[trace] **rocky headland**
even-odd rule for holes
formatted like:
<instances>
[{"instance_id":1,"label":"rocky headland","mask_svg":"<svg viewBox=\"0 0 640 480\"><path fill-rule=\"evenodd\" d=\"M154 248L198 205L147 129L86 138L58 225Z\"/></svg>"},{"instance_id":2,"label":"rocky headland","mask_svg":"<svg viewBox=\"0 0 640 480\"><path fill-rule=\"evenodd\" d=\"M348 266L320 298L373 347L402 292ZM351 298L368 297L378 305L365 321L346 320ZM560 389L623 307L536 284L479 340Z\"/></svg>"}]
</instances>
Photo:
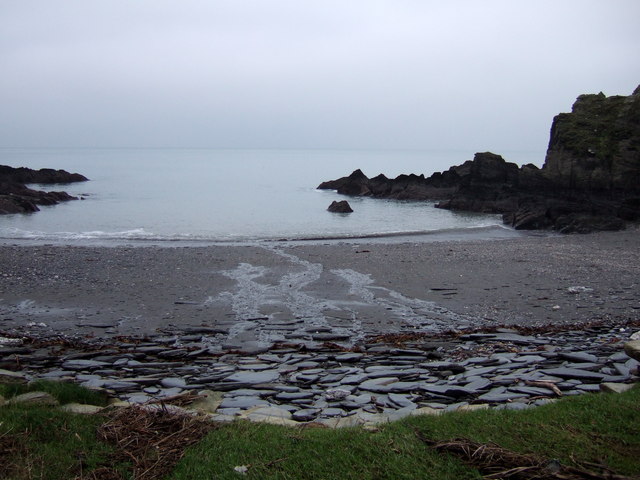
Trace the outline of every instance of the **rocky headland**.
<instances>
[{"instance_id":1,"label":"rocky headland","mask_svg":"<svg viewBox=\"0 0 640 480\"><path fill-rule=\"evenodd\" d=\"M70 173L63 170L45 169L35 170L22 167L16 168L0 164L0 214L27 213L39 211L38 205L55 205L62 201L78 199L62 191L52 191L48 192L31 189L25 185L30 184L64 184L87 181L86 177L77 173Z\"/></svg>"},{"instance_id":2,"label":"rocky headland","mask_svg":"<svg viewBox=\"0 0 640 480\"><path fill-rule=\"evenodd\" d=\"M429 176L410 174L390 179L383 175L369 178L359 169L348 176L320 184L317 189L331 189L345 195L425 201L437 201L436 207L454 210L502 214L504 223L519 229L551 229L566 233L624 229L626 223L640 220L640 86L629 96L606 96L602 93L578 96L571 113L561 113L554 118L544 165L541 169L532 164L521 166L505 161L501 156L488 152L475 154L474 159Z\"/></svg>"}]
</instances>

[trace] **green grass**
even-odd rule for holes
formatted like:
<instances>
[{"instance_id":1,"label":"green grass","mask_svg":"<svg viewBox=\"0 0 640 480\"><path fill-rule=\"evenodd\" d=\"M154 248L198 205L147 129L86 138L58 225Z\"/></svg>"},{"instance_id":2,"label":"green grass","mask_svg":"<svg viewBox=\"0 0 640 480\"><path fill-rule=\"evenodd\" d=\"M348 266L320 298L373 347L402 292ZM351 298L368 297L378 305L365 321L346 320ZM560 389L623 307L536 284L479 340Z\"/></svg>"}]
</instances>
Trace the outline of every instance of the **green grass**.
<instances>
[{"instance_id":1,"label":"green grass","mask_svg":"<svg viewBox=\"0 0 640 480\"><path fill-rule=\"evenodd\" d=\"M60 404L77 403L102 406L106 406L108 399L105 394L87 389L73 383L55 381L39 380L26 384L0 384L0 394L7 399L27 392L42 391L47 392L57 399Z\"/></svg>"},{"instance_id":2,"label":"green grass","mask_svg":"<svg viewBox=\"0 0 640 480\"><path fill-rule=\"evenodd\" d=\"M103 420L100 416L85 416L69 414L49 407L35 406L28 407L12 405L0 407L0 473L0 479L26 480L34 478L50 480L74 478L108 461L107 456L110 450L108 446L99 442L96 437L96 429Z\"/></svg>"},{"instance_id":3,"label":"green grass","mask_svg":"<svg viewBox=\"0 0 640 480\"><path fill-rule=\"evenodd\" d=\"M357 428L333 430L315 429L298 430L282 427L238 422L211 433L199 444L189 449L187 454L177 467L173 478L184 479L214 478L219 479L239 479L234 466L249 466L247 478L302 479L331 479L336 478L363 479L478 478L474 472L453 459L442 457L417 440L414 432L407 428L399 430L386 428L374 433Z\"/></svg>"},{"instance_id":4,"label":"green grass","mask_svg":"<svg viewBox=\"0 0 640 480\"><path fill-rule=\"evenodd\" d=\"M52 479L72 478L107 462L107 453L111 450L108 446L97 441L96 429L105 420L97 416L84 416L67 413L50 407L33 405L29 406L15 404L0 406L0 464L5 468L0 468L0 479L8 478L18 480L35 478ZM49 381L38 381L27 384L0 384L0 394L7 399L27 392L44 391L56 398L60 404L73 403L83 403L104 406L108 400L105 395L82 387L72 383Z\"/></svg>"},{"instance_id":5,"label":"green grass","mask_svg":"<svg viewBox=\"0 0 640 480\"><path fill-rule=\"evenodd\" d=\"M466 437L479 442L494 442L505 448L521 453L533 453L549 458L560 459L563 464L570 464L573 458L579 463L590 462L604 464L622 474L640 474L640 388L636 387L633 391L618 395L588 394L563 400L556 403L522 412L492 410L477 412L472 415L444 415L434 423L422 418L410 422L428 437L438 439L460 437Z\"/></svg>"},{"instance_id":6,"label":"green grass","mask_svg":"<svg viewBox=\"0 0 640 480\"><path fill-rule=\"evenodd\" d=\"M422 441L421 437L437 441L465 438L478 442L494 442L509 450L559 460L566 465L597 463L623 475L640 475L640 386L622 394L591 394L568 398L546 406L519 412L492 410L410 418L369 431L359 428L334 430L315 428L289 428L238 421L215 429L197 444L189 448L169 478L176 479L383 479L479 479L481 474L454 457L434 450ZM18 480L30 478L61 479L74 478L106 463L111 448L97 440L96 430L105 417L72 415L50 407L26 407L17 405L0 407L0 466L0 477ZM247 476L236 473L233 467L248 466ZM5 392L13 387L3 386L0 391Z\"/></svg>"},{"instance_id":7,"label":"green grass","mask_svg":"<svg viewBox=\"0 0 640 480\"><path fill-rule=\"evenodd\" d=\"M465 479L482 478L476 470L466 467L453 457L435 452L418 439L417 433L434 440L448 440L462 437L479 442L493 442L520 453L535 454L551 459L558 459L564 464L573 466L573 461L603 464L620 474L640 475L640 387L619 395L585 395L560 401L554 404L521 412L492 410L469 413L453 413L440 416L415 417L380 428L376 433L360 429L330 430L317 429L295 430L279 427L238 422L212 432L199 444L190 448L171 478L182 479L212 478L223 479L238 479L234 466L249 465L247 479L333 479L348 478L371 479Z\"/></svg>"}]
</instances>

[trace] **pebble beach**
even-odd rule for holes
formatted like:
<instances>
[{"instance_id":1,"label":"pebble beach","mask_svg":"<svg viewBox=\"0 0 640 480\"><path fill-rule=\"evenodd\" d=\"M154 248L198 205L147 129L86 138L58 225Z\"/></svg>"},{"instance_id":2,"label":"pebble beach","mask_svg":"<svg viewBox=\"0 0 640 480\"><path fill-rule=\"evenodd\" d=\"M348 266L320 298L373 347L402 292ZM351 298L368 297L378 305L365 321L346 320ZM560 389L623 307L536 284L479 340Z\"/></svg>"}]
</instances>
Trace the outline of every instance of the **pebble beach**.
<instances>
[{"instance_id":1,"label":"pebble beach","mask_svg":"<svg viewBox=\"0 0 640 480\"><path fill-rule=\"evenodd\" d=\"M123 401L141 403L188 394L215 399L214 414L225 420L245 416L276 418L281 422L319 422L334 426L384 422L412 414L463 408L527 408L557 397L601 390L603 384L635 382L637 361L625 356L622 346L640 327L640 239L637 228L622 232L561 236L534 235L500 240L357 242L305 242L191 247L69 246L0 246L0 367L5 375L71 380L106 391Z\"/></svg>"}]
</instances>

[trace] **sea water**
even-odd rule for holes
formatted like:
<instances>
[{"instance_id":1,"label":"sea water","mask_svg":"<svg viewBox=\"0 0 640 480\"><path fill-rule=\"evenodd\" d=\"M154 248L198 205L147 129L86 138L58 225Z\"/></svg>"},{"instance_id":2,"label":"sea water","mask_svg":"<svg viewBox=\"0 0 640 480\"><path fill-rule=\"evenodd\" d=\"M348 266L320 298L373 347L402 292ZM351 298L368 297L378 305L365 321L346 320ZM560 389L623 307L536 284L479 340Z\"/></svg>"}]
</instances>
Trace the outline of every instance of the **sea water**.
<instances>
[{"instance_id":1,"label":"sea water","mask_svg":"<svg viewBox=\"0 0 640 480\"><path fill-rule=\"evenodd\" d=\"M320 182L346 176L359 167L369 178L381 173L391 178L403 173L432 174L473 158L472 152L329 150L221 150L199 149L0 149L0 164L18 167L63 169L85 175L91 181L65 185L33 185L36 189L64 191L84 199L41 208L41 212L0 216L0 240L6 242L20 241L65 243L118 242L179 242L188 243L357 238L432 234L501 236L507 234L499 216L453 212L434 208L434 203L342 196L333 191L316 190ZM518 163L539 163L544 155L536 152L520 152L504 159ZM333 200L348 200L355 211L350 214L329 213L326 208Z\"/></svg>"}]
</instances>

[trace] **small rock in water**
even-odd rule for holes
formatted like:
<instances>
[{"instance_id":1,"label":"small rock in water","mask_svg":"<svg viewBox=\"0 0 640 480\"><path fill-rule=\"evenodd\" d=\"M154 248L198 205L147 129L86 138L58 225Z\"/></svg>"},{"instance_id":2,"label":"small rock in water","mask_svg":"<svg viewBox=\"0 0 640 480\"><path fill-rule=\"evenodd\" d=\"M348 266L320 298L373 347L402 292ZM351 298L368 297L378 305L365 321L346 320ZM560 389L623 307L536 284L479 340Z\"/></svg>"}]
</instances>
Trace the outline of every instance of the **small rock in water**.
<instances>
[{"instance_id":1,"label":"small rock in water","mask_svg":"<svg viewBox=\"0 0 640 480\"><path fill-rule=\"evenodd\" d=\"M354 211L353 210L347 201L333 201L330 205L327 210L330 212L337 213L351 213Z\"/></svg>"}]
</instances>

